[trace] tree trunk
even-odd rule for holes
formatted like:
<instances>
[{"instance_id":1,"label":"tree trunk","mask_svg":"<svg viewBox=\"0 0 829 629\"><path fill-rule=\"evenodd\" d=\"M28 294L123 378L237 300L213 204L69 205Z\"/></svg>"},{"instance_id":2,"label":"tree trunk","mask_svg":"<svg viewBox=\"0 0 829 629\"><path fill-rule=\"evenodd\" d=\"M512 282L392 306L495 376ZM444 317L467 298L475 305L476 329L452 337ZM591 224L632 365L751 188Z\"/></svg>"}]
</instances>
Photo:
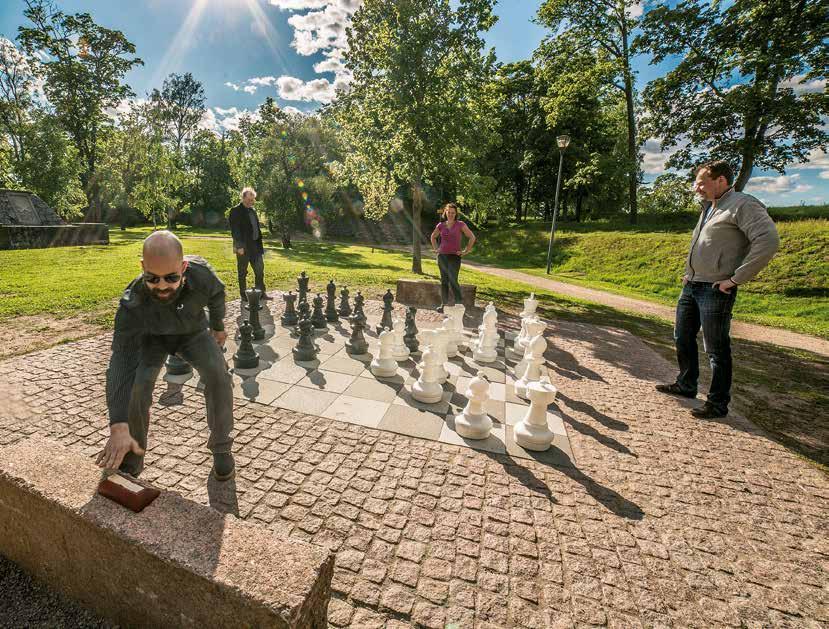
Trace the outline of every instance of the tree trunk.
<instances>
[{"instance_id":1,"label":"tree trunk","mask_svg":"<svg viewBox=\"0 0 829 629\"><path fill-rule=\"evenodd\" d=\"M525 184L523 176L516 178L515 204L516 222L521 222L523 218L524 194L524 190Z\"/></svg>"},{"instance_id":2,"label":"tree trunk","mask_svg":"<svg viewBox=\"0 0 829 629\"><path fill-rule=\"evenodd\" d=\"M422 201L422 186L420 176L417 176L412 184L412 272L418 274L423 274L421 260L421 223Z\"/></svg>"},{"instance_id":3,"label":"tree trunk","mask_svg":"<svg viewBox=\"0 0 829 629\"><path fill-rule=\"evenodd\" d=\"M627 114L628 140L628 155L630 163L629 180L629 192L630 224L636 224L638 211L637 202L638 170L638 152L637 148L633 91L633 85L630 67L630 54L628 40L627 24L623 18L621 25L623 52L623 60L624 86Z\"/></svg>"},{"instance_id":4,"label":"tree trunk","mask_svg":"<svg viewBox=\"0 0 829 629\"><path fill-rule=\"evenodd\" d=\"M576 200L575 216L575 220L577 223L581 222L582 206L584 195L585 194L579 193Z\"/></svg>"}]
</instances>

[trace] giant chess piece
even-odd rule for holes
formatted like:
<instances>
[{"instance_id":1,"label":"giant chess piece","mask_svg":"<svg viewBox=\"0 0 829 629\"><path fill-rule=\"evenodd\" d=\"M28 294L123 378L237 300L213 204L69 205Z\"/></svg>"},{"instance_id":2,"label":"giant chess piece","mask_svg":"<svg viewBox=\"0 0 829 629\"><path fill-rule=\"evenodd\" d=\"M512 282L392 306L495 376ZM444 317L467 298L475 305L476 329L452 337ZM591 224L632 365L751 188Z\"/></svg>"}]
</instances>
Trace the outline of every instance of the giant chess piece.
<instances>
[{"instance_id":1,"label":"giant chess piece","mask_svg":"<svg viewBox=\"0 0 829 629\"><path fill-rule=\"evenodd\" d=\"M405 322L405 326L404 343L411 352L417 352L419 348L419 343L417 337L418 331L415 320L416 312L416 307L408 307L406 311Z\"/></svg>"},{"instance_id":2,"label":"giant chess piece","mask_svg":"<svg viewBox=\"0 0 829 629\"><path fill-rule=\"evenodd\" d=\"M299 335L299 330L298 323L303 319L310 319L311 314L311 310L310 306L306 300L304 301L300 301L298 307L298 321L297 326L294 331Z\"/></svg>"},{"instance_id":3,"label":"giant chess piece","mask_svg":"<svg viewBox=\"0 0 829 629\"><path fill-rule=\"evenodd\" d=\"M327 329L327 324L323 309L323 299L319 293L313 300L313 312L311 318L311 323L315 329Z\"/></svg>"},{"instance_id":4,"label":"giant chess piece","mask_svg":"<svg viewBox=\"0 0 829 629\"><path fill-rule=\"evenodd\" d=\"M313 341L313 325L311 321L308 317L302 317L298 324L299 337L297 344L292 350L293 355L295 360L306 362L315 360L317 355L317 349Z\"/></svg>"},{"instance_id":5,"label":"giant chess piece","mask_svg":"<svg viewBox=\"0 0 829 629\"><path fill-rule=\"evenodd\" d=\"M526 366L520 379L516 381L514 386L516 395L523 398L527 398L527 388L530 383L538 382L542 375L542 367L544 363L544 354L547 348L547 342L543 334L539 334L530 341L527 347L529 354L526 359Z\"/></svg>"},{"instance_id":6,"label":"giant chess piece","mask_svg":"<svg viewBox=\"0 0 829 629\"><path fill-rule=\"evenodd\" d=\"M524 351L531 337L527 328L529 321L533 320L537 320L536 310L539 302L535 298L534 293L531 293L530 297L524 300L524 307L520 314L521 320L521 330L514 343L514 350L517 354L521 355Z\"/></svg>"},{"instance_id":7,"label":"giant chess piece","mask_svg":"<svg viewBox=\"0 0 829 629\"><path fill-rule=\"evenodd\" d=\"M528 335L532 338L543 334L543 333L546 328L546 324L540 319L536 318L526 319L526 327ZM516 364L514 368L514 377L519 380L525 371L530 359L531 351L530 346L526 344L522 357Z\"/></svg>"},{"instance_id":8,"label":"giant chess piece","mask_svg":"<svg viewBox=\"0 0 829 629\"><path fill-rule=\"evenodd\" d=\"M260 322L259 317L259 312L263 307L260 302L262 295L262 291L256 288L252 288L245 291L248 301L249 317L249 321L253 329L253 340L262 340L265 336L265 331Z\"/></svg>"},{"instance_id":9,"label":"giant chess piece","mask_svg":"<svg viewBox=\"0 0 829 629\"><path fill-rule=\"evenodd\" d=\"M490 302L485 311L483 317L483 322L479 329L479 333L477 341L473 346L473 360L479 363L489 363L494 362L497 358L498 331L497 330L497 312L492 302Z\"/></svg>"},{"instance_id":10,"label":"giant chess piece","mask_svg":"<svg viewBox=\"0 0 829 629\"><path fill-rule=\"evenodd\" d=\"M240 326L241 343L233 357L234 369L256 369L259 365L259 357L252 346L253 328L246 319Z\"/></svg>"},{"instance_id":11,"label":"giant chess piece","mask_svg":"<svg viewBox=\"0 0 829 629\"><path fill-rule=\"evenodd\" d=\"M378 357L374 358L370 364L370 370L372 374L378 377L391 377L397 374L397 364L393 356L394 333L390 330L385 330L379 333L380 346Z\"/></svg>"},{"instance_id":12,"label":"giant chess piece","mask_svg":"<svg viewBox=\"0 0 829 629\"><path fill-rule=\"evenodd\" d=\"M480 371L477 376L472 379L465 394L468 400L463 412L455 417L455 431L461 436L468 439L485 439L489 437L492 427L492 421L484 409L484 405L490 398L489 383Z\"/></svg>"},{"instance_id":13,"label":"giant chess piece","mask_svg":"<svg viewBox=\"0 0 829 629\"><path fill-rule=\"evenodd\" d=\"M191 365L174 353L171 353L168 358L165 365L166 371L164 381L176 384L182 384L193 378L193 369Z\"/></svg>"},{"instance_id":14,"label":"giant chess piece","mask_svg":"<svg viewBox=\"0 0 829 629\"><path fill-rule=\"evenodd\" d=\"M379 335L383 330L387 329L391 330L393 326L392 315L394 297L389 288L382 298L383 304L383 311L380 323L377 325L376 330Z\"/></svg>"},{"instance_id":15,"label":"giant chess piece","mask_svg":"<svg viewBox=\"0 0 829 629\"><path fill-rule=\"evenodd\" d=\"M447 350L446 346L447 342L447 331L443 328L434 329L432 339L431 348L438 358L437 376L437 380L441 385L447 381L449 374L445 366L448 361Z\"/></svg>"},{"instance_id":16,"label":"giant chess piece","mask_svg":"<svg viewBox=\"0 0 829 629\"><path fill-rule=\"evenodd\" d=\"M448 314L450 315L454 335L453 339L454 343L460 350L467 345L467 340L464 334L464 326L465 306L462 304L456 304L455 306L451 307Z\"/></svg>"},{"instance_id":17,"label":"giant chess piece","mask_svg":"<svg viewBox=\"0 0 829 629\"><path fill-rule=\"evenodd\" d=\"M283 315L281 317L281 322L283 326L287 326L294 327L298 322L298 318L295 306L297 296L290 291L282 296L285 303L285 307Z\"/></svg>"},{"instance_id":18,"label":"giant chess piece","mask_svg":"<svg viewBox=\"0 0 829 629\"><path fill-rule=\"evenodd\" d=\"M344 287L340 292L340 303L338 311L339 316L343 318L348 318L352 313L352 309L349 302L349 291L347 287Z\"/></svg>"},{"instance_id":19,"label":"giant chess piece","mask_svg":"<svg viewBox=\"0 0 829 629\"><path fill-rule=\"evenodd\" d=\"M365 324L366 318L364 311L364 304L365 298L362 296L361 291L357 291L354 301L354 314L356 314L363 318Z\"/></svg>"},{"instance_id":20,"label":"giant chess piece","mask_svg":"<svg viewBox=\"0 0 829 629\"><path fill-rule=\"evenodd\" d=\"M444 343L445 353L447 360L458 355L458 347L456 339L456 333L453 322L451 317L445 317L442 325L440 329L444 339Z\"/></svg>"},{"instance_id":21,"label":"giant chess piece","mask_svg":"<svg viewBox=\"0 0 829 629\"><path fill-rule=\"evenodd\" d=\"M393 336L394 340L393 347L393 357L397 362L407 361L410 355L410 351L404 341L405 327L404 319L395 318L393 324Z\"/></svg>"},{"instance_id":22,"label":"giant chess piece","mask_svg":"<svg viewBox=\"0 0 829 629\"><path fill-rule=\"evenodd\" d=\"M416 382L412 384L411 391L412 397L416 400L421 402L430 404L440 402L443 396L443 390L438 380L438 367L439 357L431 347L426 346L423 353L423 360L420 366L420 374Z\"/></svg>"},{"instance_id":23,"label":"giant chess piece","mask_svg":"<svg viewBox=\"0 0 829 629\"><path fill-rule=\"evenodd\" d=\"M349 317L349 321L351 325L351 334L349 339L346 343L346 350L348 354L356 355L360 355L368 353L368 345L363 332L365 325L365 318L356 312Z\"/></svg>"},{"instance_id":24,"label":"giant chess piece","mask_svg":"<svg viewBox=\"0 0 829 629\"><path fill-rule=\"evenodd\" d=\"M297 277L299 303L307 301L307 295L309 288L309 280L310 278L306 276L306 272L302 270L301 275Z\"/></svg>"},{"instance_id":25,"label":"giant chess piece","mask_svg":"<svg viewBox=\"0 0 829 629\"><path fill-rule=\"evenodd\" d=\"M523 448L534 451L543 451L549 449L554 439L554 433L550 430L547 419L547 407L555 400L557 393L556 387L552 385L548 377L544 376L540 381L531 383L527 387L528 396L530 400L530 405L525 415L513 428L513 433L516 443Z\"/></svg>"},{"instance_id":26,"label":"giant chess piece","mask_svg":"<svg viewBox=\"0 0 829 629\"><path fill-rule=\"evenodd\" d=\"M327 296L325 315L326 320L333 323L338 321L339 317L335 304L336 298L336 287L332 278L329 282L326 288Z\"/></svg>"}]
</instances>

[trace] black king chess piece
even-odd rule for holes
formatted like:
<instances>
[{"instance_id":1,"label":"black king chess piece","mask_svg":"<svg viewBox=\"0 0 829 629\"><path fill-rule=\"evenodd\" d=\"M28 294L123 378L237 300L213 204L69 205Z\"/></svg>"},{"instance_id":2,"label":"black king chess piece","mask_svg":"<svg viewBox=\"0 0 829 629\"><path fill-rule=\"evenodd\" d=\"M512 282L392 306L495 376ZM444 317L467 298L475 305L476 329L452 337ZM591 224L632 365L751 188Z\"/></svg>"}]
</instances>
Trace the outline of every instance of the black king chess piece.
<instances>
[{"instance_id":1,"label":"black king chess piece","mask_svg":"<svg viewBox=\"0 0 829 629\"><path fill-rule=\"evenodd\" d=\"M346 343L346 350L348 354L366 354L368 351L368 344L363 333L366 321L364 315L356 312L349 317L349 321L351 325L351 334L349 339ZM359 292L357 297L360 297Z\"/></svg>"},{"instance_id":2,"label":"black king chess piece","mask_svg":"<svg viewBox=\"0 0 829 629\"><path fill-rule=\"evenodd\" d=\"M306 272L302 271L299 277L297 277L298 289L298 299L299 303L307 301L307 295L309 288L309 277L306 276Z\"/></svg>"},{"instance_id":3,"label":"black king chess piece","mask_svg":"<svg viewBox=\"0 0 829 629\"><path fill-rule=\"evenodd\" d=\"M166 375L171 376L178 376L191 375L193 371L192 366L174 353L171 353L166 362Z\"/></svg>"},{"instance_id":4,"label":"black king chess piece","mask_svg":"<svg viewBox=\"0 0 829 629\"><path fill-rule=\"evenodd\" d=\"M326 320L333 323L338 321L339 317L335 304L336 298L336 287L332 278L329 282L326 288L327 296L325 315Z\"/></svg>"},{"instance_id":5,"label":"black king chess piece","mask_svg":"<svg viewBox=\"0 0 829 629\"><path fill-rule=\"evenodd\" d=\"M323 312L323 299L319 293L313 300L313 311L311 317L312 326L316 329L327 329L327 324L325 316Z\"/></svg>"},{"instance_id":6,"label":"black king chess piece","mask_svg":"<svg viewBox=\"0 0 829 629\"><path fill-rule=\"evenodd\" d=\"M259 365L259 357L252 346L253 328L248 321L243 321L240 327L241 342L236 352L233 357L234 369L256 369Z\"/></svg>"},{"instance_id":7,"label":"black king chess piece","mask_svg":"<svg viewBox=\"0 0 829 629\"><path fill-rule=\"evenodd\" d=\"M313 325L307 316L302 316L299 321L298 326L298 330L299 336L297 345L291 350L296 361L312 361L316 359L317 353L317 349L313 342Z\"/></svg>"},{"instance_id":8,"label":"black king chess piece","mask_svg":"<svg viewBox=\"0 0 829 629\"><path fill-rule=\"evenodd\" d=\"M417 352L419 349L419 342L417 338L418 330L415 320L416 312L417 311L415 307L408 307L406 311L405 322L404 344L409 348L410 352Z\"/></svg>"},{"instance_id":9,"label":"black king chess piece","mask_svg":"<svg viewBox=\"0 0 829 629\"><path fill-rule=\"evenodd\" d=\"M393 309L392 303L395 298L389 289L382 299L383 301L383 311L381 320L376 329L378 334L387 329L393 329L392 313Z\"/></svg>"},{"instance_id":10,"label":"black king chess piece","mask_svg":"<svg viewBox=\"0 0 829 629\"><path fill-rule=\"evenodd\" d=\"M363 309L365 298L362 296L361 291L357 291L354 301L354 315L360 315L365 321L366 319L365 314Z\"/></svg>"},{"instance_id":11,"label":"black king chess piece","mask_svg":"<svg viewBox=\"0 0 829 629\"><path fill-rule=\"evenodd\" d=\"M349 301L349 291L347 287L344 287L340 292L340 303L338 312L340 317L344 318L348 318L352 314L352 310Z\"/></svg>"},{"instance_id":12,"label":"black king chess piece","mask_svg":"<svg viewBox=\"0 0 829 629\"><path fill-rule=\"evenodd\" d=\"M281 317L281 322L283 326L295 326L298 322L298 318L295 306L297 296L290 291L282 297L285 302L285 307L283 315Z\"/></svg>"},{"instance_id":13,"label":"black king chess piece","mask_svg":"<svg viewBox=\"0 0 829 629\"><path fill-rule=\"evenodd\" d=\"M262 340L265 336L265 331L260 322L259 317L259 312L263 307L260 302L262 295L262 291L256 288L252 288L245 291L248 300L249 318L249 322L253 329L253 340Z\"/></svg>"}]
</instances>

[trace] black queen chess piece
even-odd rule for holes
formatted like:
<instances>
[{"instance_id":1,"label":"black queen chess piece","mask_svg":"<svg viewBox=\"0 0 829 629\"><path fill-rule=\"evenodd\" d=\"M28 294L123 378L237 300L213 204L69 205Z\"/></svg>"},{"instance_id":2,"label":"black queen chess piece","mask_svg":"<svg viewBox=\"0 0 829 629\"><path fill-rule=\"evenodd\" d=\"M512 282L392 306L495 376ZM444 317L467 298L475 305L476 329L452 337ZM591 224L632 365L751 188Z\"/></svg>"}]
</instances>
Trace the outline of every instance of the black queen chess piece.
<instances>
[{"instance_id":1,"label":"black queen chess piece","mask_svg":"<svg viewBox=\"0 0 829 629\"><path fill-rule=\"evenodd\" d=\"M326 288L327 296L325 313L325 317L328 322L334 323L338 321L339 317L336 307L336 286L332 278L329 282Z\"/></svg>"},{"instance_id":2,"label":"black queen chess piece","mask_svg":"<svg viewBox=\"0 0 829 629\"><path fill-rule=\"evenodd\" d=\"M366 318L363 308L365 299L362 295L361 291L357 291L354 301L354 314L362 317L365 322Z\"/></svg>"},{"instance_id":3,"label":"black queen chess piece","mask_svg":"<svg viewBox=\"0 0 829 629\"><path fill-rule=\"evenodd\" d=\"M303 270L297 278L298 290L298 299L299 303L307 302L307 294L309 290L309 278Z\"/></svg>"},{"instance_id":4,"label":"black queen chess piece","mask_svg":"<svg viewBox=\"0 0 829 629\"><path fill-rule=\"evenodd\" d=\"M262 340L265 336L265 331L260 322L259 317L259 312L263 307L260 302L262 295L262 291L256 288L252 288L245 291L248 300L249 320L253 330L253 340Z\"/></svg>"},{"instance_id":5,"label":"black queen chess piece","mask_svg":"<svg viewBox=\"0 0 829 629\"><path fill-rule=\"evenodd\" d=\"M284 312L281 317L281 322L283 326L287 326L294 327L298 322L298 318L295 306L295 304L297 297L293 292L290 291L282 296L285 303L285 307Z\"/></svg>"},{"instance_id":6,"label":"black queen chess piece","mask_svg":"<svg viewBox=\"0 0 829 629\"><path fill-rule=\"evenodd\" d=\"M327 329L327 324L325 316L323 312L323 298L318 292L317 295L313 300L313 312L311 316L311 323L315 329Z\"/></svg>"},{"instance_id":7,"label":"black queen chess piece","mask_svg":"<svg viewBox=\"0 0 829 629\"><path fill-rule=\"evenodd\" d=\"M364 315L360 314L356 312L348 318L351 325L351 335L348 341L346 341L346 350L348 354L357 355L367 354L368 350L368 345L363 332L366 320ZM358 291L358 298L360 296Z\"/></svg>"},{"instance_id":8,"label":"black queen chess piece","mask_svg":"<svg viewBox=\"0 0 829 629\"><path fill-rule=\"evenodd\" d=\"M308 316L300 318L298 325L299 338L296 346L292 349L292 353L296 361L308 362L316 359L317 353L317 349L313 341L313 325Z\"/></svg>"},{"instance_id":9,"label":"black queen chess piece","mask_svg":"<svg viewBox=\"0 0 829 629\"><path fill-rule=\"evenodd\" d=\"M414 307L408 307L406 311L405 320L405 324L404 343L411 352L417 352L419 349L419 342L417 338L418 330L415 319L417 309Z\"/></svg>"},{"instance_id":10,"label":"black queen chess piece","mask_svg":"<svg viewBox=\"0 0 829 629\"><path fill-rule=\"evenodd\" d=\"M344 318L348 318L352 314L352 310L351 306L349 302L349 291L346 285L340 292L340 303L338 312L340 317Z\"/></svg>"},{"instance_id":11,"label":"black queen chess piece","mask_svg":"<svg viewBox=\"0 0 829 629\"><path fill-rule=\"evenodd\" d=\"M253 328L246 319L240 326L241 343L233 357L234 369L256 369L259 365L259 357L256 353L252 344Z\"/></svg>"},{"instance_id":12,"label":"black queen chess piece","mask_svg":"<svg viewBox=\"0 0 829 629\"><path fill-rule=\"evenodd\" d=\"M174 353L171 353L168 358L165 365L166 369L166 376L183 376L192 375L193 371L192 366Z\"/></svg>"},{"instance_id":13,"label":"black queen chess piece","mask_svg":"<svg viewBox=\"0 0 829 629\"><path fill-rule=\"evenodd\" d=\"M381 320L376 329L378 334L386 329L393 330L393 325L392 314L393 308L392 304L394 300L394 297L389 288L383 298L383 311Z\"/></svg>"}]
</instances>

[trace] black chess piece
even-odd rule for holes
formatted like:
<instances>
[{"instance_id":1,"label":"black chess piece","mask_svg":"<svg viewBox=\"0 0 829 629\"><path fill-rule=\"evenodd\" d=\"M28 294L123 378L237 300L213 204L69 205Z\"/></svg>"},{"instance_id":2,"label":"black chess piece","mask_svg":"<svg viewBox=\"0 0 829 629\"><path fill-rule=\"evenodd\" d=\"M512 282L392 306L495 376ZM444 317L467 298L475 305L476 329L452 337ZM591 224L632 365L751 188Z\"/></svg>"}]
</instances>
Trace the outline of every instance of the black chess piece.
<instances>
[{"instance_id":1,"label":"black chess piece","mask_svg":"<svg viewBox=\"0 0 829 629\"><path fill-rule=\"evenodd\" d=\"M300 319L298 326L299 336L297 345L291 350L296 361L312 361L316 359L317 353L317 349L313 342L313 325L308 317L304 317Z\"/></svg>"},{"instance_id":2,"label":"black chess piece","mask_svg":"<svg viewBox=\"0 0 829 629\"><path fill-rule=\"evenodd\" d=\"M415 320L416 311L417 311L415 307L410 307L406 309L405 323L404 344L408 347L411 352L415 352L419 351L419 342L417 338L418 330Z\"/></svg>"},{"instance_id":3,"label":"black chess piece","mask_svg":"<svg viewBox=\"0 0 829 629\"><path fill-rule=\"evenodd\" d=\"M298 297L290 291L282 296L285 302L285 309L281 319L282 326L295 326L298 322L298 318L295 306L295 302Z\"/></svg>"},{"instance_id":4,"label":"black chess piece","mask_svg":"<svg viewBox=\"0 0 829 629\"><path fill-rule=\"evenodd\" d=\"M378 334L386 329L393 329L392 313L393 309L392 303L395 298L389 289L382 299L383 301L383 313L380 322L376 328Z\"/></svg>"},{"instance_id":5,"label":"black chess piece","mask_svg":"<svg viewBox=\"0 0 829 629\"><path fill-rule=\"evenodd\" d=\"M360 315L364 320L366 319L365 314L363 309L365 298L362 296L361 291L357 291L354 301L354 314Z\"/></svg>"},{"instance_id":6,"label":"black chess piece","mask_svg":"<svg viewBox=\"0 0 829 629\"><path fill-rule=\"evenodd\" d=\"M311 315L311 308L307 301L300 301L298 307L298 322L296 330L298 334L299 332L298 324L304 319L310 319Z\"/></svg>"},{"instance_id":7,"label":"black chess piece","mask_svg":"<svg viewBox=\"0 0 829 629\"><path fill-rule=\"evenodd\" d=\"M174 353L170 354L166 362L166 374L170 376L176 376L191 375L193 371L192 366Z\"/></svg>"},{"instance_id":8,"label":"black chess piece","mask_svg":"<svg viewBox=\"0 0 829 629\"><path fill-rule=\"evenodd\" d=\"M368 344L363 333L365 325L365 316L355 312L349 319L351 326L351 335L348 341L346 341L346 351L350 354L366 354L368 351ZM360 296L358 292L358 297Z\"/></svg>"},{"instance_id":9,"label":"black chess piece","mask_svg":"<svg viewBox=\"0 0 829 629\"><path fill-rule=\"evenodd\" d=\"M329 282L326 288L327 293L327 297L325 313L325 317L328 322L337 322L339 318L335 303L336 299L336 287L332 278Z\"/></svg>"},{"instance_id":10,"label":"black chess piece","mask_svg":"<svg viewBox=\"0 0 829 629\"><path fill-rule=\"evenodd\" d=\"M349 291L347 287L344 287L340 292L340 298L339 313L340 317L347 318L352 314L352 310L351 306L349 302Z\"/></svg>"},{"instance_id":11,"label":"black chess piece","mask_svg":"<svg viewBox=\"0 0 829 629\"><path fill-rule=\"evenodd\" d=\"M314 328L319 329L327 329L327 324L325 316L323 312L323 299L319 293L313 300L313 311L311 317L311 321Z\"/></svg>"},{"instance_id":12,"label":"black chess piece","mask_svg":"<svg viewBox=\"0 0 829 629\"><path fill-rule=\"evenodd\" d=\"M233 357L234 369L256 369L259 365L259 357L252 346L253 328L248 321L244 321L240 327L241 341L239 347Z\"/></svg>"},{"instance_id":13,"label":"black chess piece","mask_svg":"<svg viewBox=\"0 0 829 629\"><path fill-rule=\"evenodd\" d=\"M305 271L302 271L299 277L297 278L299 303L307 301L307 295L309 288L309 277L307 277Z\"/></svg>"},{"instance_id":14,"label":"black chess piece","mask_svg":"<svg viewBox=\"0 0 829 629\"><path fill-rule=\"evenodd\" d=\"M260 301L262 295L262 291L255 288L245 290L248 301L249 315L249 322L253 329L253 340L262 340L265 336L265 331L260 322L259 317L259 312L262 308Z\"/></svg>"}]
</instances>

